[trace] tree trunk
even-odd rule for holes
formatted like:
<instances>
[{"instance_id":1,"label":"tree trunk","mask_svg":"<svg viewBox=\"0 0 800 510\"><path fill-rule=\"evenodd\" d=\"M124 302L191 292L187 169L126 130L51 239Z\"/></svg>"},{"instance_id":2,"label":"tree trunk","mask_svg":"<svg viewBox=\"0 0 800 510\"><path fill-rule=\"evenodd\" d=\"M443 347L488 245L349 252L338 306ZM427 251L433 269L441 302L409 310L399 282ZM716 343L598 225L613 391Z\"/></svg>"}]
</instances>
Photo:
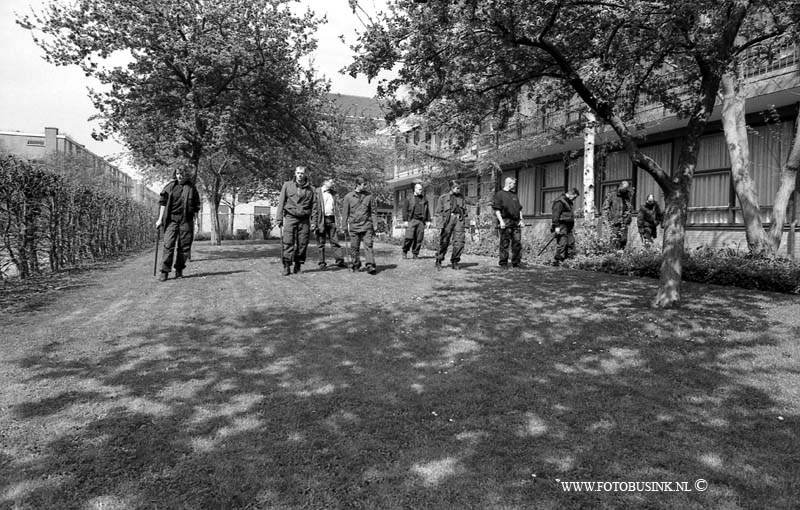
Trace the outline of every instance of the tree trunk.
<instances>
[{"instance_id":1,"label":"tree trunk","mask_svg":"<svg viewBox=\"0 0 800 510\"><path fill-rule=\"evenodd\" d=\"M221 244L222 232L220 231L219 212L219 201L210 197L210 202L211 208L210 213L211 235L211 244L213 245L220 246Z\"/></svg>"},{"instance_id":2,"label":"tree trunk","mask_svg":"<svg viewBox=\"0 0 800 510\"><path fill-rule=\"evenodd\" d=\"M685 226L688 210L689 186L684 183L673 185L669 190L665 190L664 236L662 252L662 260L658 292L650 305L659 308L669 308L678 304L680 300L680 289L682 278L682 265L685 252Z\"/></svg>"},{"instance_id":3,"label":"tree trunk","mask_svg":"<svg viewBox=\"0 0 800 510\"><path fill-rule=\"evenodd\" d=\"M594 188L595 176L594 168L595 164L594 157L595 153L596 131L595 115L591 113L586 113L587 121L584 133L584 157L583 180L583 199L584 225L594 226L595 222Z\"/></svg>"},{"instance_id":4,"label":"tree trunk","mask_svg":"<svg viewBox=\"0 0 800 510\"><path fill-rule=\"evenodd\" d=\"M730 73L726 73L723 77L721 83L721 90L723 94L722 111L722 119L724 132L731 162L731 168L734 187L742 209L746 238L750 252L756 254L772 254L778 248L770 242L764 229L761 219L757 192L751 171L752 163L750 156L745 117L745 98L741 91L740 82L737 77Z\"/></svg>"},{"instance_id":5,"label":"tree trunk","mask_svg":"<svg viewBox=\"0 0 800 510\"><path fill-rule=\"evenodd\" d=\"M232 239L234 238L235 230L234 226L235 216L235 202L233 201L231 202L230 211L230 234Z\"/></svg>"},{"instance_id":6,"label":"tree trunk","mask_svg":"<svg viewBox=\"0 0 800 510\"><path fill-rule=\"evenodd\" d=\"M798 170L800 169L800 112L796 120L793 142L789 155L786 162L781 171L780 178L780 184L775 196L773 208L773 219L769 234L769 239L775 251L779 248L782 236L783 227L786 221L786 215L789 202L795 190L796 186Z\"/></svg>"}]
</instances>

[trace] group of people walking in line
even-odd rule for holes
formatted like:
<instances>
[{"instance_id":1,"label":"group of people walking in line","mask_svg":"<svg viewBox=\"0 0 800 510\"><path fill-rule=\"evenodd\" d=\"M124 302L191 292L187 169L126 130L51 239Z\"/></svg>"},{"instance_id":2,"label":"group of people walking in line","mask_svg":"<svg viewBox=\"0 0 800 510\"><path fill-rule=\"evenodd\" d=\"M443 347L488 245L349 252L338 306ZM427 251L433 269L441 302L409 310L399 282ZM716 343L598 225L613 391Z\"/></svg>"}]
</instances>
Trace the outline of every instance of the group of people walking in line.
<instances>
[{"instance_id":1,"label":"group of people walking in line","mask_svg":"<svg viewBox=\"0 0 800 510\"><path fill-rule=\"evenodd\" d=\"M297 166L293 179L284 183L278 199L276 221L281 233L282 274L287 276L301 272L306 259L311 233L316 235L320 269L327 269L326 245L330 245L335 265L355 272L361 269L361 250L363 245L366 273L377 273L373 245L377 219L375 197L368 191L365 179L356 176L354 190L345 195L340 210L335 195L333 179L325 179L318 188L312 187L304 166ZM179 169L160 194L159 216L155 226L164 232L164 238L160 280L165 281L173 267L177 278L181 278L190 255L193 238L194 217L200 210L199 194L184 169ZM461 183L451 180L449 191L439 197L434 214L440 229L439 245L435 257L435 268L441 269L451 243L450 268L459 270L466 235L468 212L467 207L477 205L477 200L463 196ZM507 177L501 190L495 193L491 204L499 231L499 267L522 267L522 229L525 225L522 209L516 190L516 178ZM431 208L422 184L416 183L412 194L401 206L405 234L402 249L403 258L418 258L424 240L425 230L430 228L432 220ZM572 187L553 202L551 228L556 245L553 266L575 256L575 223L574 202L580 192ZM610 243L615 250L624 250L632 217L633 188L624 180L617 189L607 195L603 203L603 210L610 228ZM649 247L656 237L657 226L663 222L663 213L651 193L638 212L638 229L644 246ZM351 240L349 264L345 262L344 250L339 242L337 217Z\"/></svg>"}]
</instances>

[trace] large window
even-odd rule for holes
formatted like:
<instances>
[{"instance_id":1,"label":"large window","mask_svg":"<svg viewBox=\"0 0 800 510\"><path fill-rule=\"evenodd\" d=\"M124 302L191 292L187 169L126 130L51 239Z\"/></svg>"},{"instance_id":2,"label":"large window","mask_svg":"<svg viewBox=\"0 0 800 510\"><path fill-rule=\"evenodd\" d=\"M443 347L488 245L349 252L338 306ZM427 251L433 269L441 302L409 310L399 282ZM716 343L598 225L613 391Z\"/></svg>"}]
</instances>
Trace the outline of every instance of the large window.
<instances>
[{"instance_id":1,"label":"large window","mask_svg":"<svg viewBox=\"0 0 800 510\"><path fill-rule=\"evenodd\" d=\"M726 208L731 206L730 160L726 143L723 134L717 134L702 138L693 182L689 206L697 208Z\"/></svg>"},{"instance_id":2,"label":"large window","mask_svg":"<svg viewBox=\"0 0 800 510\"><path fill-rule=\"evenodd\" d=\"M536 190L536 178L537 174L535 168L526 168L519 171L519 178L517 184L517 192L524 215L534 215L536 212L535 204Z\"/></svg>"},{"instance_id":3,"label":"large window","mask_svg":"<svg viewBox=\"0 0 800 510\"><path fill-rule=\"evenodd\" d=\"M637 169L637 173L636 192L634 198L637 207L644 203L649 194L653 194L657 202L663 205L663 192L649 173L642 169ZM653 159L667 174L671 174L672 164L672 144L668 143L642 148L642 152Z\"/></svg>"},{"instance_id":4,"label":"large window","mask_svg":"<svg viewBox=\"0 0 800 510\"><path fill-rule=\"evenodd\" d=\"M581 215L583 210L583 195L582 190L584 189L583 182L584 158L585 157L581 156L570 160L568 168L568 179L567 188L570 189L574 187L580 192L574 203L574 209L575 213Z\"/></svg>"},{"instance_id":5,"label":"large window","mask_svg":"<svg viewBox=\"0 0 800 510\"><path fill-rule=\"evenodd\" d=\"M565 170L563 161L558 161L546 164L541 168L542 178L542 186L541 201L539 209L540 214L550 214L552 211L552 204L564 191L565 179L564 174Z\"/></svg>"},{"instance_id":6,"label":"large window","mask_svg":"<svg viewBox=\"0 0 800 510\"><path fill-rule=\"evenodd\" d=\"M602 177L600 187L600 198L599 202L601 207L607 195L617 189L622 181L626 180L630 181L632 174L632 163L627 153L623 151L618 151L607 155L602 173Z\"/></svg>"}]
</instances>

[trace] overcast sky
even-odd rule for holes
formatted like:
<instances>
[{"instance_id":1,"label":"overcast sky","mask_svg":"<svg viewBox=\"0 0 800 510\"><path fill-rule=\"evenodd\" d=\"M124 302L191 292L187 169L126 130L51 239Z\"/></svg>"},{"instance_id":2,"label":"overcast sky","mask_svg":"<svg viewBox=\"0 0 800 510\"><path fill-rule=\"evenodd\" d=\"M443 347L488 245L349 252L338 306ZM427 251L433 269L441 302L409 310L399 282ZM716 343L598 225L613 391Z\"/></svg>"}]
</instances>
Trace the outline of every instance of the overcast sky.
<instances>
[{"instance_id":1,"label":"overcast sky","mask_svg":"<svg viewBox=\"0 0 800 510\"><path fill-rule=\"evenodd\" d=\"M88 120L95 112L87 94L89 81L77 67L57 67L41 59L42 51L32 40L30 32L23 29L15 23L16 15L29 12L32 6L37 12L50 0L0 0L0 131L19 131L29 133L43 133L45 127L58 127L61 134L66 134L98 155L109 156L122 153L123 147L114 141L96 142L91 137L92 130L99 124ZM339 70L351 61L351 53L348 46L355 41L355 31L364 27L350 9L347 0L301 0L301 4L309 6L319 16L327 14L327 23L318 29L319 49L315 58L315 67L332 81L332 92L372 97L375 93L375 82L369 84L363 76L355 79L339 74ZM361 0L361 5L371 13L385 4L383 0ZM343 34L347 45L338 38Z\"/></svg>"}]
</instances>

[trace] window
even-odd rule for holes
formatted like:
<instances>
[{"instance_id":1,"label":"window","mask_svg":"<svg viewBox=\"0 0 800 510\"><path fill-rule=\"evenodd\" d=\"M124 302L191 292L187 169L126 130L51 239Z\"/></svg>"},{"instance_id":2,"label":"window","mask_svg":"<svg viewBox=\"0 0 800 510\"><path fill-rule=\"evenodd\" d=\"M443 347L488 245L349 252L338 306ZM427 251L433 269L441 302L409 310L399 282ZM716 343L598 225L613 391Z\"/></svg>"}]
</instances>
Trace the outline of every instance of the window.
<instances>
[{"instance_id":1,"label":"window","mask_svg":"<svg viewBox=\"0 0 800 510\"><path fill-rule=\"evenodd\" d=\"M634 205L637 207L644 203L649 194L653 194L657 201L663 205L663 194L660 188L650 174L641 168L637 168L637 174L636 189L634 197ZM665 172L670 173L672 166L672 144L668 143L642 148L642 152L656 161Z\"/></svg>"},{"instance_id":2,"label":"window","mask_svg":"<svg viewBox=\"0 0 800 510\"><path fill-rule=\"evenodd\" d=\"M517 186L517 192L524 215L534 215L536 212L535 204L536 194L536 178L538 174L536 168L526 168L519 171Z\"/></svg>"},{"instance_id":3,"label":"window","mask_svg":"<svg viewBox=\"0 0 800 510\"><path fill-rule=\"evenodd\" d=\"M43 139L28 139L27 141L27 145L30 146L35 146L44 147L45 145L45 140Z\"/></svg>"},{"instance_id":4,"label":"window","mask_svg":"<svg viewBox=\"0 0 800 510\"><path fill-rule=\"evenodd\" d=\"M730 160L726 142L723 134L716 134L702 138L693 181L689 206L694 208L701 207L722 208L731 206L730 175Z\"/></svg>"},{"instance_id":5,"label":"window","mask_svg":"<svg viewBox=\"0 0 800 510\"><path fill-rule=\"evenodd\" d=\"M608 194L614 192L620 185L622 181L626 180L631 181L632 173L632 164L627 153L623 151L620 151L611 153L606 156L605 163L601 174L602 176L600 188L600 206L601 208Z\"/></svg>"},{"instance_id":6,"label":"window","mask_svg":"<svg viewBox=\"0 0 800 510\"><path fill-rule=\"evenodd\" d=\"M552 204L564 191L564 162L560 160L555 162L549 163L541 167L540 171L542 175L542 188L540 212L543 215L552 213Z\"/></svg>"},{"instance_id":7,"label":"window","mask_svg":"<svg viewBox=\"0 0 800 510\"><path fill-rule=\"evenodd\" d=\"M691 192L690 207L730 207L730 169L719 169L717 170L705 171L696 173L693 180Z\"/></svg>"},{"instance_id":8,"label":"window","mask_svg":"<svg viewBox=\"0 0 800 510\"><path fill-rule=\"evenodd\" d=\"M580 191L584 189L583 182L584 158L585 157L581 156L570 160L568 164L568 176L567 189L575 188ZM582 215L583 207L583 196L581 192L574 201L574 210L576 214Z\"/></svg>"}]
</instances>

